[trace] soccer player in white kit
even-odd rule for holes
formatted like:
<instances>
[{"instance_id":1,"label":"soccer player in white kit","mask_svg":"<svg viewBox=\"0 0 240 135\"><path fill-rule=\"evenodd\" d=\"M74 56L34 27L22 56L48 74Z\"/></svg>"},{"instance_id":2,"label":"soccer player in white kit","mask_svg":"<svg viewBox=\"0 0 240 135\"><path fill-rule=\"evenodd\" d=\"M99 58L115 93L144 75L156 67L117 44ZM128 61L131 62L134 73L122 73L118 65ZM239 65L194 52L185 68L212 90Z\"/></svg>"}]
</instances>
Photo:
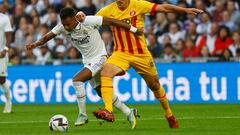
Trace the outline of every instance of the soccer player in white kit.
<instances>
[{"instance_id":1,"label":"soccer player in white kit","mask_svg":"<svg viewBox=\"0 0 240 135\"><path fill-rule=\"evenodd\" d=\"M34 43L29 44L25 47L29 50L35 48L44 44L48 41L61 33L65 33L66 35L71 41L74 47L82 54L83 60L84 68L76 74L73 78L73 87L75 88L79 111L78 119L75 122L75 126L83 125L88 122L88 119L86 111L86 96L84 88L84 82L89 81L91 85L97 92L99 96L101 96L100 85L100 71L103 65L107 58L107 54L104 43L97 28L98 26L105 25L114 25L122 27L132 32L140 35L143 32L142 29L138 29L123 22L113 19L104 17L96 16L87 16L83 23L78 22L75 17L76 11L72 8L68 7L61 9L60 13L61 23L55 26L50 32L45 35L39 40ZM133 108L133 109L128 108L125 104L120 101L116 95L114 95L112 101L113 99L113 105L124 113L127 117L131 125L136 125L136 121L137 110Z\"/></svg>"},{"instance_id":2,"label":"soccer player in white kit","mask_svg":"<svg viewBox=\"0 0 240 135\"><path fill-rule=\"evenodd\" d=\"M3 112L4 113L11 113L12 109L11 95L10 92L9 85L6 80L7 75L8 57L8 46L10 46L11 40L11 35L12 29L9 18L8 16L2 13L0 13L0 20L1 18L0 25L0 83L1 87L6 99L5 106Z\"/></svg>"}]
</instances>

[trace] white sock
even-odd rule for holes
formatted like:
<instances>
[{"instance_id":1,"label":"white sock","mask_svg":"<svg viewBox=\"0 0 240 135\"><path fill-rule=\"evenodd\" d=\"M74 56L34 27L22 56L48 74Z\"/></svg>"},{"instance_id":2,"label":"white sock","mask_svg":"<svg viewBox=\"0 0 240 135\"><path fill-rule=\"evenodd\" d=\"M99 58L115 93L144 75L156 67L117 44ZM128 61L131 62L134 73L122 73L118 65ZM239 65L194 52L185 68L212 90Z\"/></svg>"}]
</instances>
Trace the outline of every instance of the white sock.
<instances>
[{"instance_id":1,"label":"white sock","mask_svg":"<svg viewBox=\"0 0 240 135\"><path fill-rule=\"evenodd\" d=\"M86 96L84 87L84 83L82 82L73 82L73 87L75 88L77 101L79 110L79 114L82 114L87 115L86 110Z\"/></svg>"},{"instance_id":2,"label":"white sock","mask_svg":"<svg viewBox=\"0 0 240 135\"><path fill-rule=\"evenodd\" d=\"M11 96L9 86L6 81L5 83L1 85L2 87L3 92L6 98L7 102L11 102Z\"/></svg>"},{"instance_id":3,"label":"white sock","mask_svg":"<svg viewBox=\"0 0 240 135\"><path fill-rule=\"evenodd\" d=\"M113 95L112 101L114 106L118 109L122 111L126 116L129 116L130 112L130 108L126 106L123 102L122 103L116 95Z\"/></svg>"}]
</instances>

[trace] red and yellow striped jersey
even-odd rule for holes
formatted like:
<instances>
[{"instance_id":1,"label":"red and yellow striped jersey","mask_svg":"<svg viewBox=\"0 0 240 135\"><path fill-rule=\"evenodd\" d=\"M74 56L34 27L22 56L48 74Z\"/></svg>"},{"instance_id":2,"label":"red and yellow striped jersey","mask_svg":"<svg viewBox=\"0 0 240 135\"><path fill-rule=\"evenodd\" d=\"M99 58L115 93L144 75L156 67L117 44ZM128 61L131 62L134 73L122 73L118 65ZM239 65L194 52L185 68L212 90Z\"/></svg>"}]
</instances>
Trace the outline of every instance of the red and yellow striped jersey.
<instances>
[{"instance_id":1,"label":"red and yellow striped jersey","mask_svg":"<svg viewBox=\"0 0 240 135\"><path fill-rule=\"evenodd\" d=\"M152 3L142 0L130 0L130 3L127 9L123 10L123 11L119 9L116 3L117 2L114 2L107 6L101 9L96 15L101 16L113 18L120 20L126 23L135 27L142 28L144 27L144 14L149 13L154 13L155 10L157 6L157 4ZM114 26L110 26L113 34L115 47L114 45L114 51L117 52L122 52L135 55L148 55L150 54L147 47L146 42L144 35L144 34L140 36L137 36L127 30L126 29Z\"/></svg>"}]
</instances>

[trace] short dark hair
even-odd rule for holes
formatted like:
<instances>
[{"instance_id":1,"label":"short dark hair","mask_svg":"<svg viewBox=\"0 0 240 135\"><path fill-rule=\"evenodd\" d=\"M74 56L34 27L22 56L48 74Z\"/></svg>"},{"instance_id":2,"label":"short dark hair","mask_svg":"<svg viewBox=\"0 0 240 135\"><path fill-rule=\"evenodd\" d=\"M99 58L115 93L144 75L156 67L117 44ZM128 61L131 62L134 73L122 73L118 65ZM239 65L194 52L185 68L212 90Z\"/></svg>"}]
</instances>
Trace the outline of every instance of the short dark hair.
<instances>
[{"instance_id":1,"label":"short dark hair","mask_svg":"<svg viewBox=\"0 0 240 135\"><path fill-rule=\"evenodd\" d=\"M66 8L62 8L60 11L60 16L61 20L64 20L68 18L69 17L74 17L76 14L77 13L76 10L70 7L64 7Z\"/></svg>"}]
</instances>

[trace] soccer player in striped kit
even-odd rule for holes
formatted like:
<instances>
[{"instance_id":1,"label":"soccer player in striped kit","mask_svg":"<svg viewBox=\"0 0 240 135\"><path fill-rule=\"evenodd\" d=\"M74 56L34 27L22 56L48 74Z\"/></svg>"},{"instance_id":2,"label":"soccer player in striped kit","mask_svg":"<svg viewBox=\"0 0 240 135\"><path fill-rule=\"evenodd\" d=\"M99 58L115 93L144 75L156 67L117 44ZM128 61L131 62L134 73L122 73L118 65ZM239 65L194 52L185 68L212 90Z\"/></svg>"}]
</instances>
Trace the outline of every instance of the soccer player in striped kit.
<instances>
[{"instance_id":1,"label":"soccer player in striped kit","mask_svg":"<svg viewBox=\"0 0 240 135\"><path fill-rule=\"evenodd\" d=\"M114 118L112 106L113 86L112 82L112 78L117 75L121 74L125 72L131 67L135 69L137 73L141 75L157 99L161 104L164 110L165 115L171 129L172 128L178 128L178 123L171 110L169 106L167 97L164 89L159 82L158 78L158 74L152 57L147 47L145 38L143 33L140 37L133 34L128 31L117 26L111 26L112 31L114 39L114 52L104 64L103 68L101 72L101 88L102 96L105 105L105 109L101 110L97 110L93 112L96 117L108 121L113 122ZM198 9L192 8L184 8L168 4L160 4L160 5L143 0L116 0L114 2L101 9L96 15L99 16L109 17L120 20L126 23L136 27L144 27L144 15L147 13L162 12L183 13L193 14L195 15L204 11ZM79 22L83 20L81 12L77 16Z\"/></svg>"}]
</instances>

